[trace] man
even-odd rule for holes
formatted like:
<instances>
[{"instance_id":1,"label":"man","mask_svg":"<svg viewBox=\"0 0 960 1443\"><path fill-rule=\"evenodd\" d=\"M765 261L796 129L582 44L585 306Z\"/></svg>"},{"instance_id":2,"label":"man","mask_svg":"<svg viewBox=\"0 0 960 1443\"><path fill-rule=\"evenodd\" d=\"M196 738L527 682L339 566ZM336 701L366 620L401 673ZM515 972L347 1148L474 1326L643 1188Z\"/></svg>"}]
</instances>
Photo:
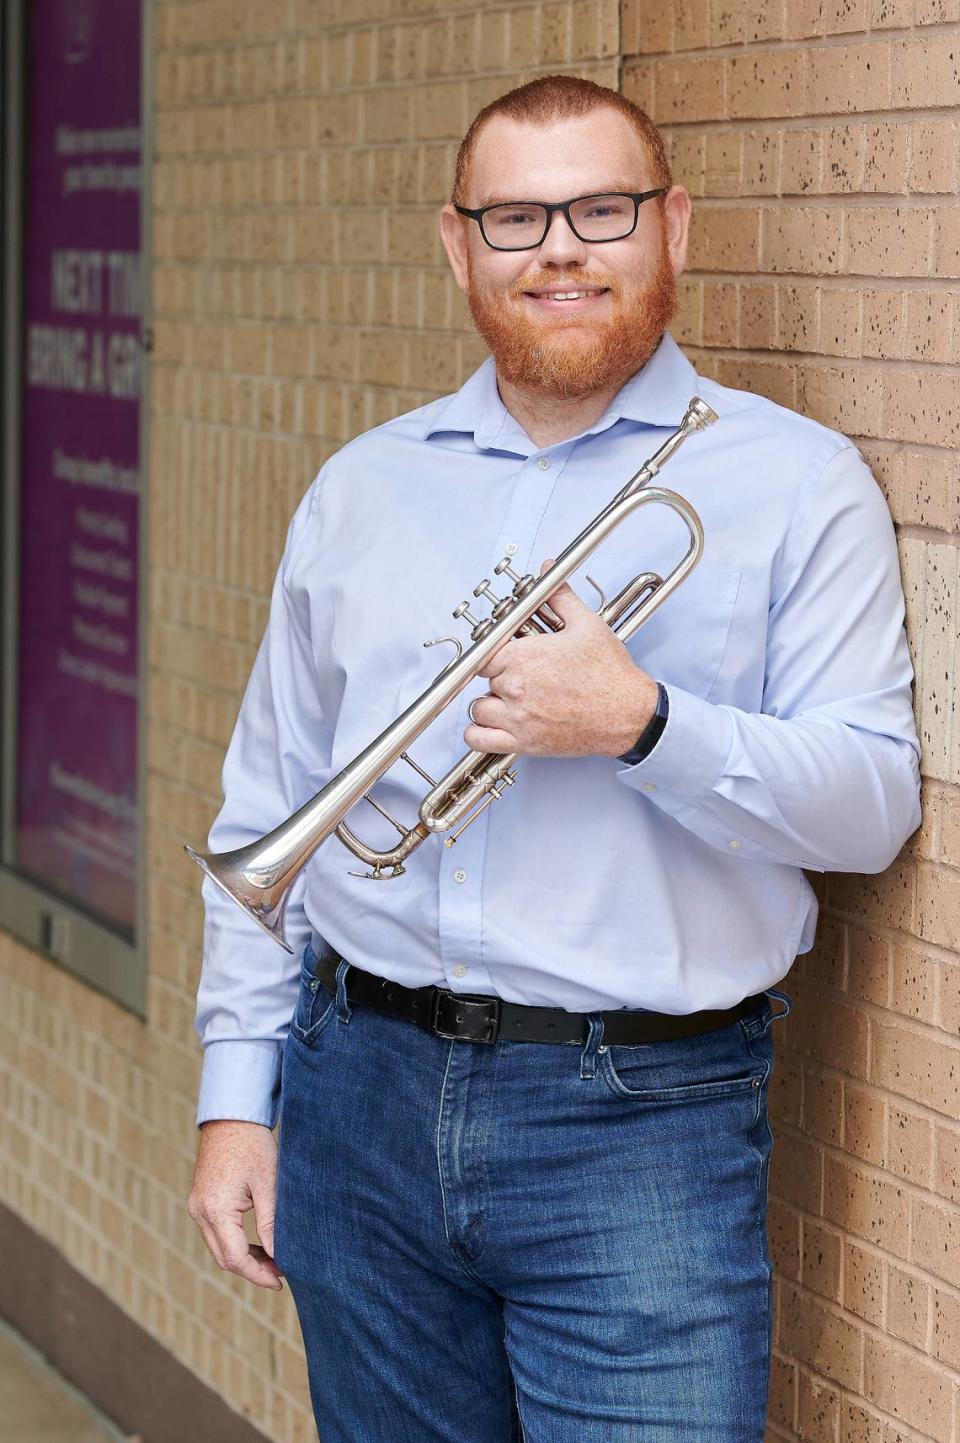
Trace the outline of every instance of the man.
<instances>
[{"instance_id":1,"label":"man","mask_svg":"<svg viewBox=\"0 0 960 1443\"><path fill-rule=\"evenodd\" d=\"M293 887L286 925L300 968L210 884L197 1028L205 1047L198 1164L189 1207L218 1263L261 1287L289 1278L303 1328L314 1408L323 1443L628 1443L760 1443L769 1374L770 1262L766 1239L769 1076L774 985L813 940L817 903L802 870L882 871L919 823L917 748L894 534L879 488L847 438L761 398L699 378L669 335L692 209L646 116L613 92L576 78L546 76L482 110L461 146L453 200L439 217L446 254L492 355L459 391L359 437L328 461L295 512L275 584L269 621L224 766L224 804L209 837L212 850L229 850L273 828L320 789L431 683L438 655L418 644L451 633L450 610L507 554L520 575L554 559L676 427L691 396L701 394L719 419L672 458L661 480L693 504L705 527L705 560L625 645L593 611L597 598L582 571L551 596L562 630L509 640L409 750L420 768L438 778L467 750L520 753L517 782L447 849L431 838L388 885L372 885L336 839L317 850ZM651 504L622 523L584 567L611 596L639 570L669 570L687 544L674 512ZM373 789L381 806L408 826L427 784L401 762ZM392 823L366 806L349 824L376 849L396 842ZM275 1139L282 1066L282 1110L274 1251ZM262 1245L248 1246L240 1218L252 1206Z\"/></svg>"}]
</instances>

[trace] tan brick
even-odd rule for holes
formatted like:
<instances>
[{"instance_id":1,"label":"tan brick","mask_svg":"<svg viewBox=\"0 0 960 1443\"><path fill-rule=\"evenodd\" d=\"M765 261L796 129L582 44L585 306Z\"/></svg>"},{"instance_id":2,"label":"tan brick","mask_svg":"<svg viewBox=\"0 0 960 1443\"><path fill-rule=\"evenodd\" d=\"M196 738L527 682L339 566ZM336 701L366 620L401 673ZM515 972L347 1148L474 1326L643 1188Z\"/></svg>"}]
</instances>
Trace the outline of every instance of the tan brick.
<instances>
[{"instance_id":1,"label":"tan brick","mask_svg":"<svg viewBox=\"0 0 960 1443\"><path fill-rule=\"evenodd\" d=\"M808 953L802 955L800 962L804 978L841 991L845 990L847 965L847 928L836 919L828 914L819 918L814 945Z\"/></svg>"},{"instance_id":2,"label":"tan brick","mask_svg":"<svg viewBox=\"0 0 960 1443\"><path fill-rule=\"evenodd\" d=\"M824 1158L824 1216L846 1232L871 1243L895 1250L905 1247L908 1233L908 1198L903 1188L875 1172L870 1172L830 1156Z\"/></svg>"},{"instance_id":3,"label":"tan brick","mask_svg":"<svg viewBox=\"0 0 960 1443\"><path fill-rule=\"evenodd\" d=\"M820 348L824 354L853 357L860 355L862 340L862 314L861 296L858 291L831 287L823 287L820 296Z\"/></svg>"},{"instance_id":4,"label":"tan brick","mask_svg":"<svg viewBox=\"0 0 960 1443\"><path fill-rule=\"evenodd\" d=\"M920 192L950 192L955 184L957 145L957 128L954 120L929 120L912 124L911 155L908 175L910 190Z\"/></svg>"},{"instance_id":5,"label":"tan brick","mask_svg":"<svg viewBox=\"0 0 960 1443\"><path fill-rule=\"evenodd\" d=\"M835 46L814 49L810 52L807 97L807 113L822 114L886 109L890 99L891 75L890 43L884 39L863 45Z\"/></svg>"},{"instance_id":6,"label":"tan brick","mask_svg":"<svg viewBox=\"0 0 960 1443\"><path fill-rule=\"evenodd\" d=\"M827 35L861 31L869 29L869 0L825 0L823 17L825 31Z\"/></svg>"},{"instance_id":7,"label":"tan brick","mask_svg":"<svg viewBox=\"0 0 960 1443\"><path fill-rule=\"evenodd\" d=\"M767 1218L770 1251L778 1271L792 1278L800 1279L800 1248L801 1222L799 1214L774 1197L769 1200Z\"/></svg>"},{"instance_id":8,"label":"tan brick","mask_svg":"<svg viewBox=\"0 0 960 1443\"><path fill-rule=\"evenodd\" d=\"M733 283L722 283L706 282L703 288L703 314L702 341L703 345L736 346L738 330L738 287Z\"/></svg>"},{"instance_id":9,"label":"tan brick","mask_svg":"<svg viewBox=\"0 0 960 1443\"><path fill-rule=\"evenodd\" d=\"M694 197L705 195L705 140L703 135L682 130L669 134L668 156L674 182L685 186Z\"/></svg>"},{"instance_id":10,"label":"tan brick","mask_svg":"<svg viewBox=\"0 0 960 1443\"><path fill-rule=\"evenodd\" d=\"M893 949L892 1008L905 1017L910 1017L932 1024L936 1021L936 1002L939 967L936 958L924 950L899 939Z\"/></svg>"},{"instance_id":11,"label":"tan brick","mask_svg":"<svg viewBox=\"0 0 960 1443\"><path fill-rule=\"evenodd\" d=\"M855 1389L859 1387L862 1374L862 1331L850 1320L802 1292L792 1284L784 1284L782 1298L781 1345L791 1354L801 1357L819 1373L847 1388Z\"/></svg>"},{"instance_id":12,"label":"tan brick","mask_svg":"<svg viewBox=\"0 0 960 1443\"><path fill-rule=\"evenodd\" d=\"M730 116L740 118L775 116L794 116L806 113L807 52L802 50L792 52L779 49L771 52L758 52L742 57L735 56L730 60L727 78L727 96Z\"/></svg>"},{"instance_id":13,"label":"tan brick","mask_svg":"<svg viewBox=\"0 0 960 1443\"><path fill-rule=\"evenodd\" d=\"M820 288L809 283L794 285L781 285L777 287L777 321L776 342L778 347L787 350L813 351L819 346Z\"/></svg>"},{"instance_id":14,"label":"tan brick","mask_svg":"<svg viewBox=\"0 0 960 1443\"><path fill-rule=\"evenodd\" d=\"M931 1289L932 1335L932 1355L955 1370L960 1369L960 1299L942 1288L934 1287Z\"/></svg>"},{"instance_id":15,"label":"tan brick","mask_svg":"<svg viewBox=\"0 0 960 1443\"><path fill-rule=\"evenodd\" d=\"M939 446L956 447L960 441L960 414L954 376L932 370L911 371L897 369L885 372L883 379L883 426L886 434L909 442Z\"/></svg>"},{"instance_id":16,"label":"tan brick","mask_svg":"<svg viewBox=\"0 0 960 1443\"><path fill-rule=\"evenodd\" d=\"M954 107L960 83L960 54L955 37L948 34L940 36L927 36L892 42L892 83L891 102L894 107Z\"/></svg>"},{"instance_id":17,"label":"tan brick","mask_svg":"<svg viewBox=\"0 0 960 1443\"><path fill-rule=\"evenodd\" d=\"M784 131L782 136L781 163L779 189L782 195L801 194L817 194L820 189L823 136L821 130L804 128Z\"/></svg>"},{"instance_id":18,"label":"tan brick","mask_svg":"<svg viewBox=\"0 0 960 1443\"><path fill-rule=\"evenodd\" d=\"M870 206L848 210L845 220L846 242L846 270L852 274L902 276L924 276L928 274L930 261L930 212L925 208L883 208Z\"/></svg>"},{"instance_id":19,"label":"tan brick","mask_svg":"<svg viewBox=\"0 0 960 1443\"><path fill-rule=\"evenodd\" d=\"M771 1160L770 1175L770 1191L785 1203L809 1213L820 1212L824 1158L822 1148L801 1136L791 1135L789 1139L774 1147Z\"/></svg>"},{"instance_id":20,"label":"tan brick","mask_svg":"<svg viewBox=\"0 0 960 1443\"><path fill-rule=\"evenodd\" d=\"M691 229L690 262L693 268L705 270L752 270L757 262L759 214L751 208L738 207L730 209L711 207L699 212Z\"/></svg>"},{"instance_id":21,"label":"tan brick","mask_svg":"<svg viewBox=\"0 0 960 1443\"><path fill-rule=\"evenodd\" d=\"M761 268L774 272L808 272L812 270L821 274L835 274L841 270L842 238L842 216L835 210L783 206L777 210L761 212L762 230L760 260Z\"/></svg>"},{"instance_id":22,"label":"tan brick","mask_svg":"<svg viewBox=\"0 0 960 1443\"><path fill-rule=\"evenodd\" d=\"M890 1172L924 1187L929 1186L932 1168L934 1128L931 1120L916 1111L898 1107L891 1103L889 1110L889 1125L887 1147L887 1165Z\"/></svg>"},{"instance_id":23,"label":"tan brick","mask_svg":"<svg viewBox=\"0 0 960 1443\"><path fill-rule=\"evenodd\" d=\"M960 1280L960 1217L956 1209L919 1198L914 1202L912 1231L909 1260L933 1275L956 1286Z\"/></svg>"},{"instance_id":24,"label":"tan brick","mask_svg":"<svg viewBox=\"0 0 960 1443\"><path fill-rule=\"evenodd\" d=\"M740 286L740 344L748 348L771 347L775 344L776 322L776 291L774 285L752 282Z\"/></svg>"},{"instance_id":25,"label":"tan brick","mask_svg":"<svg viewBox=\"0 0 960 1443\"><path fill-rule=\"evenodd\" d=\"M864 165L862 185L865 191L898 194L907 191L908 160L910 147L910 127L905 123L885 123L880 124L868 123L864 125Z\"/></svg>"},{"instance_id":26,"label":"tan brick","mask_svg":"<svg viewBox=\"0 0 960 1443\"><path fill-rule=\"evenodd\" d=\"M798 1381L798 1420L801 1437L811 1443L834 1443L838 1424L841 1396L839 1391L815 1377L805 1372L801 1372Z\"/></svg>"},{"instance_id":27,"label":"tan brick","mask_svg":"<svg viewBox=\"0 0 960 1443\"><path fill-rule=\"evenodd\" d=\"M817 1006L815 996L806 1007L793 1012L789 1021L791 1047L826 1066L863 1079L867 1078L869 1021L862 1010L850 1006L835 996L826 994Z\"/></svg>"},{"instance_id":28,"label":"tan brick","mask_svg":"<svg viewBox=\"0 0 960 1443\"><path fill-rule=\"evenodd\" d=\"M953 1049L946 1047L937 1036L875 1022L872 1028L872 1057L871 1080L900 1096L912 1099L950 1116L957 1116L960 1112L960 1047Z\"/></svg>"},{"instance_id":29,"label":"tan brick","mask_svg":"<svg viewBox=\"0 0 960 1443\"><path fill-rule=\"evenodd\" d=\"M774 1353L771 1358L769 1381L767 1418L770 1423L785 1427L792 1426L796 1412L796 1399L798 1376L799 1371L795 1363L785 1359Z\"/></svg>"},{"instance_id":30,"label":"tan brick","mask_svg":"<svg viewBox=\"0 0 960 1443\"><path fill-rule=\"evenodd\" d=\"M805 1068L804 1085L804 1129L808 1135L836 1145L840 1144L843 1131L843 1101L842 1090L835 1076L816 1067Z\"/></svg>"},{"instance_id":31,"label":"tan brick","mask_svg":"<svg viewBox=\"0 0 960 1443\"><path fill-rule=\"evenodd\" d=\"M864 161L864 126L858 122L830 126L824 131L822 145L823 152L821 188L824 193L850 193L860 190Z\"/></svg>"},{"instance_id":32,"label":"tan brick","mask_svg":"<svg viewBox=\"0 0 960 1443\"><path fill-rule=\"evenodd\" d=\"M865 1338L863 1385L865 1395L890 1414L942 1443L949 1443L952 1422L953 1392L951 1383L944 1373L918 1357L915 1351L895 1342L869 1333Z\"/></svg>"},{"instance_id":33,"label":"tan brick","mask_svg":"<svg viewBox=\"0 0 960 1443\"><path fill-rule=\"evenodd\" d=\"M909 28L913 19L913 0L870 0L870 30L879 30L886 28Z\"/></svg>"},{"instance_id":34,"label":"tan brick","mask_svg":"<svg viewBox=\"0 0 960 1443\"><path fill-rule=\"evenodd\" d=\"M842 1302L845 1309L878 1326L882 1326L884 1313L884 1282L886 1267L884 1258L875 1251L860 1246L849 1239L844 1240L844 1281Z\"/></svg>"},{"instance_id":35,"label":"tan brick","mask_svg":"<svg viewBox=\"0 0 960 1443\"><path fill-rule=\"evenodd\" d=\"M888 1272L888 1294L887 1317L889 1330L895 1336L919 1349L925 1348L931 1302L931 1288L923 1278L895 1265L890 1265Z\"/></svg>"},{"instance_id":36,"label":"tan brick","mask_svg":"<svg viewBox=\"0 0 960 1443\"><path fill-rule=\"evenodd\" d=\"M774 195L779 189L781 137L766 128L760 131L745 131L743 142L742 183L744 195Z\"/></svg>"},{"instance_id":37,"label":"tan brick","mask_svg":"<svg viewBox=\"0 0 960 1443\"><path fill-rule=\"evenodd\" d=\"M841 1234L809 1217L803 1220L802 1281L805 1288L839 1303L840 1295L841 1262L843 1241Z\"/></svg>"},{"instance_id":38,"label":"tan brick","mask_svg":"<svg viewBox=\"0 0 960 1443\"><path fill-rule=\"evenodd\" d=\"M742 135L738 132L723 131L706 135L705 180L706 192L712 197L739 195L742 158Z\"/></svg>"},{"instance_id":39,"label":"tan brick","mask_svg":"<svg viewBox=\"0 0 960 1443\"><path fill-rule=\"evenodd\" d=\"M932 274L947 277L960 277L960 209L938 210L933 220L932 261Z\"/></svg>"},{"instance_id":40,"label":"tan brick","mask_svg":"<svg viewBox=\"0 0 960 1443\"><path fill-rule=\"evenodd\" d=\"M656 61L654 66L655 84L652 116L658 124L674 120L686 122L720 119L727 115L726 88L726 62L719 58L709 57L692 59Z\"/></svg>"},{"instance_id":41,"label":"tan brick","mask_svg":"<svg viewBox=\"0 0 960 1443\"><path fill-rule=\"evenodd\" d=\"M888 1105L884 1096L875 1089L861 1086L847 1078L843 1084L843 1149L853 1156L879 1167L884 1165L887 1148L886 1138Z\"/></svg>"}]
</instances>

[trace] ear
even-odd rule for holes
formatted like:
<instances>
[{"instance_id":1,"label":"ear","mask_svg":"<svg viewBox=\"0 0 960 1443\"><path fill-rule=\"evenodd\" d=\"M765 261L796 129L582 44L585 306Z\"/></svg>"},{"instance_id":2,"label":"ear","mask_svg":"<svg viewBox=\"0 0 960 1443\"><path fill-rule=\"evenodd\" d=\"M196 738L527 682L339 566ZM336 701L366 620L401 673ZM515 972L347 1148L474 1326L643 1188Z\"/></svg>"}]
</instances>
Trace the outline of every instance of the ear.
<instances>
[{"instance_id":1,"label":"ear","mask_svg":"<svg viewBox=\"0 0 960 1443\"><path fill-rule=\"evenodd\" d=\"M451 203L446 203L439 213L440 236L457 284L462 291L466 292L468 283L467 270L467 258L468 242L466 221L456 211Z\"/></svg>"},{"instance_id":2,"label":"ear","mask_svg":"<svg viewBox=\"0 0 960 1443\"><path fill-rule=\"evenodd\" d=\"M676 277L686 268L690 220L692 211L692 202L689 192L682 186L676 185L671 187L663 201L667 248L668 257L674 274Z\"/></svg>"}]
</instances>

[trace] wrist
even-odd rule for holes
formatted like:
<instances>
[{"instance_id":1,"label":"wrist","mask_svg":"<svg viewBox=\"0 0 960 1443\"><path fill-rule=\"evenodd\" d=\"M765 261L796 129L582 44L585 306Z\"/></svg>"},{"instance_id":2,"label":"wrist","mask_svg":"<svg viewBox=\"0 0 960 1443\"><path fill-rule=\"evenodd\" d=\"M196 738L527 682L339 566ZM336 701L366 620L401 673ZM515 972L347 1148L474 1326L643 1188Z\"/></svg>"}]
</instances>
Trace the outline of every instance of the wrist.
<instances>
[{"instance_id":1,"label":"wrist","mask_svg":"<svg viewBox=\"0 0 960 1443\"><path fill-rule=\"evenodd\" d=\"M665 727L669 712L669 698L663 683L656 683L657 700L654 712L641 733L626 751L618 754L618 759L625 764L632 766L645 759L656 746Z\"/></svg>"},{"instance_id":2,"label":"wrist","mask_svg":"<svg viewBox=\"0 0 960 1443\"><path fill-rule=\"evenodd\" d=\"M616 748L608 754L618 757L634 747L639 737L644 733L656 716L660 691L659 684L645 673L638 673L636 686L632 688L626 704L621 713L622 726L618 730L618 734L614 744Z\"/></svg>"}]
</instances>

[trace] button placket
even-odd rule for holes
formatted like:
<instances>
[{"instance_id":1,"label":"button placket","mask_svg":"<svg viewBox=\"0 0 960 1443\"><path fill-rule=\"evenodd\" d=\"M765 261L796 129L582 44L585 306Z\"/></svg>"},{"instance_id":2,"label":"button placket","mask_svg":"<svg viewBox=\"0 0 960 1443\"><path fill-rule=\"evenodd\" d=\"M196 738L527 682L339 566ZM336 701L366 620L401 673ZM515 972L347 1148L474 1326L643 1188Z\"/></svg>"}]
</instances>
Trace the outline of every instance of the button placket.
<instances>
[{"instance_id":1,"label":"button placket","mask_svg":"<svg viewBox=\"0 0 960 1443\"><path fill-rule=\"evenodd\" d=\"M493 985L481 960L482 925L480 880L492 807L511 804L505 797L501 802L493 802L459 837L454 848L440 847L438 925L441 961L449 979L464 977L469 969L471 988L482 991ZM493 567L504 555L522 558L529 555L568 457L566 451L552 458L526 458L517 470L513 491L489 565ZM482 678L473 686L465 689L459 698L459 738L470 722L467 710ZM534 569L522 560L514 565L519 572Z\"/></svg>"}]
</instances>

